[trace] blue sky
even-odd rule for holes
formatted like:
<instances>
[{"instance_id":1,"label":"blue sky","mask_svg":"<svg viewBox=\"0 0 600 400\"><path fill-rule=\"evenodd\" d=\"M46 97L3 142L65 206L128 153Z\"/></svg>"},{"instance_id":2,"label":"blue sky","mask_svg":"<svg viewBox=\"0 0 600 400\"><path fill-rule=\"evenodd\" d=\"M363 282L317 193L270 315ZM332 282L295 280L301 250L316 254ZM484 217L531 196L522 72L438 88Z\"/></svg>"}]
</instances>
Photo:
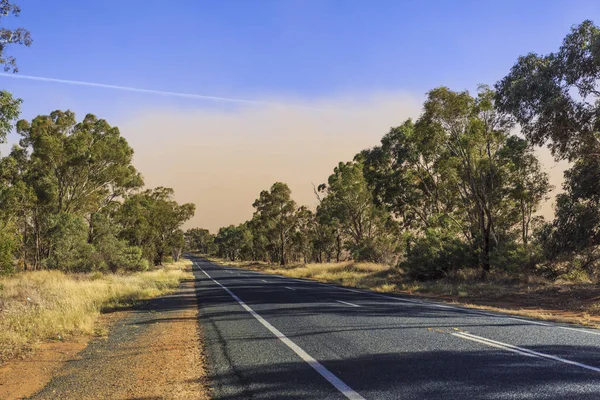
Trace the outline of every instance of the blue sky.
<instances>
[{"instance_id":1,"label":"blue sky","mask_svg":"<svg viewBox=\"0 0 600 400\"><path fill-rule=\"evenodd\" d=\"M117 125L136 151L135 161L150 186L163 185L175 188L178 200L195 202L199 209L192 224L215 230L218 226L240 222L251 216L253 199L276 180L288 182L299 204L313 204L312 183L322 183L338 161L350 159L360 149L375 145L390 126L400 124L405 117L417 117L425 92L437 86L474 90L480 82L492 85L506 74L519 56L530 52L547 53L557 49L570 27L588 18L600 24L600 1L506 0L455 1L347 0L119 0L51 1L21 0L22 16L5 20L6 26L24 26L30 30L35 43L29 48L13 48L21 75L66 79L174 92L278 102L291 106L287 109L241 105L0 77L1 87L24 99L22 118L29 118L61 108L74 110L80 118L89 111ZM308 108L313 106L340 109L342 113L320 114ZM560 186L561 169L554 169L555 185Z\"/></svg>"},{"instance_id":2,"label":"blue sky","mask_svg":"<svg viewBox=\"0 0 600 400\"><path fill-rule=\"evenodd\" d=\"M532 50L543 52L554 50L571 26L587 18L600 20L600 2L534 0L516 1L284 0L181 0L169 2L148 0L52 1L21 0L22 16L6 22L27 27L35 38L32 48L14 50L22 74L107 83L155 89L244 98L283 97L310 99L338 95L358 96L375 91L407 91L420 94L438 85L446 85L456 89L473 88L479 83L493 83L505 74L518 56ZM2 77L2 84L21 93L29 101L33 93L60 90L55 84L11 82ZM82 104L110 110L112 93L99 89L75 90L95 98L80 100Z\"/></svg>"}]
</instances>

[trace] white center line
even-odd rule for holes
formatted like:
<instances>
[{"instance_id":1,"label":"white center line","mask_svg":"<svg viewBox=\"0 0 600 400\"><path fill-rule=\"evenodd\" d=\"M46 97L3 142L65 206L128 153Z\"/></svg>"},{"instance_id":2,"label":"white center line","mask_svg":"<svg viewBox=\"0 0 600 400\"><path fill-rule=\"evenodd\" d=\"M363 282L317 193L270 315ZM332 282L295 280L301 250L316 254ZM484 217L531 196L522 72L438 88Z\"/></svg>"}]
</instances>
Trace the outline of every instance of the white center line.
<instances>
[{"instance_id":1,"label":"white center line","mask_svg":"<svg viewBox=\"0 0 600 400\"><path fill-rule=\"evenodd\" d=\"M367 400L360 395L315 359L273 326L246 304L236 295L230 290L219 282L211 277L200 267L194 262L199 269L212 281L222 288L248 312L272 333L287 346L314 369L339 391L347 398L351 400Z\"/></svg>"},{"instance_id":2,"label":"white center line","mask_svg":"<svg viewBox=\"0 0 600 400\"><path fill-rule=\"evenodd\" d=\"M290 290L295 291L296 289L289 287L286 286L285 288Z\"/></svg>"},{"instance_id":3,"label":"white center line","mask_svg":"<svg viewBox=\"0 0 600 400\"><path fill-rule=\"evenodd\" d=\"M337 286L307 279L292 278L293 280L325 286L331 288L353 292L366 295L394 300L400 302L417 304L423 306L444 309L450 309L460 311L467 314L487 316L489 317L516 320L524 323L572 331L587 334L600 335L600 331L585 328L564 326L547 323L500 314L484 312L461 307L448 305L427 301L412 300L404 298L395 297L386 295ZM281 275L271 275L273 276L283 278Z\"/></svg>"},{"instance_id":4,"label":"white center line","mask_svg":"<svg viewBox=\"0 0 600 400\"><path fill-rule=\"evenodd\" d=\"M451 334L454 336L473 341L493 347L498 348L526 356L552 360L591 370L596 372L600 372L600 368L580 363L555 356L512 345L486 338L463 332L453 333Z\"/></svg>"},{"instance_id":5,"label":"white center line","mask_svg":"<svg viewBox=\"0 0 600 400\"><path fill-rule=\"evenodd\" d=\"M355 304L339 300L335 300L335 301L349 306L356 307L362 307L359 305Z\"/></svg>"}]
</instances>

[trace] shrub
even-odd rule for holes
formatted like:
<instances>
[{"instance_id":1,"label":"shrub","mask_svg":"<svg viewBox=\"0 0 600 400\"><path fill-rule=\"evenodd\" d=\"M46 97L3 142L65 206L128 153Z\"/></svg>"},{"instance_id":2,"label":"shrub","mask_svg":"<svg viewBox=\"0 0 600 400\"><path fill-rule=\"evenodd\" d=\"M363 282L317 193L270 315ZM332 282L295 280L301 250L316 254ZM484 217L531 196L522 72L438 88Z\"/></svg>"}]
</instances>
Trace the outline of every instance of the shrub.
<instances>
[{"instance_id":1,"label":"shrub","mask_svg":"<svg viewBox=\"0 0 600 400\"><path fill-rule=\"evenodd\" d=\"M407 253L406 259L400 264L407 272L412 279L427 280L436 279L444 276L453 270L466 267L476 266L478 262L477 257L477 253L466 243L461 240L455 235L446 232L442 232L432 229L426 231L425 236L414 239Z\"/></svg>"}]
</instances>

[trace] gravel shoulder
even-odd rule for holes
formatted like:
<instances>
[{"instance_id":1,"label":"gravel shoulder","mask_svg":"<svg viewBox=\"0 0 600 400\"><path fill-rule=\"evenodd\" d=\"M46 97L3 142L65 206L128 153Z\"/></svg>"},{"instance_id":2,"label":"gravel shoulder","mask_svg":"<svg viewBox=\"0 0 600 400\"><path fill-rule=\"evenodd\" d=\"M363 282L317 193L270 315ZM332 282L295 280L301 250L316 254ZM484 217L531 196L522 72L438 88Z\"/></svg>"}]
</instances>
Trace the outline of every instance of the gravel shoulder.
<instances>
[{"instance_id":1,"label":"gravel shoulder","mask_svg":"<svg viewBox=\"0 0 600 400\"><path fill-rule=\"evenodd\" d=\"M202 351L202 341L198 321L198 306L194 279L183 281L176 293L147 301L131 310L119 312L107 318L114 319L105 338L94 338L85 349L75 356L71 355L43 389L29 398L36 399L196 399L210 399Z\"/></svg>"}]
</instances>

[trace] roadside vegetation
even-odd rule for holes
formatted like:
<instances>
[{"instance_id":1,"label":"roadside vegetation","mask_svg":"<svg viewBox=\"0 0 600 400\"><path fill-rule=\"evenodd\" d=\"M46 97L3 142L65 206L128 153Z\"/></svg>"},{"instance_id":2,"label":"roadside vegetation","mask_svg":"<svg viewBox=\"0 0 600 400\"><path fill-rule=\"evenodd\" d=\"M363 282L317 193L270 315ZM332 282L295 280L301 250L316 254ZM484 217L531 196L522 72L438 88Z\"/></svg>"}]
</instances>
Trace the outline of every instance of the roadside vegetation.
<instances>
[{"instance_id":1,"label":"roadside vegetation","mask_svg":"<svg viewBox=\"0 0 600 400\"><path fill-rule=\"evenodd\" d=\"M280 181L260 193L254 204L254 216L243 224L223 227L214 235L200 228L186 231L187 248L272 272L379 290L398 291L441 296L484 305L490 302L515 309L537 306L530 314L544 314L543 307L577 312L580 321L598 313L600 270L600 112L599 96L600 56L600 29L589 20L572 28L556 52L545 55L531 54L519 57L507 76L492 86L481 85L475 94L441 86L428 92L420 117L408 120L384 134L379 145L359 152L352 161L338 163L326 182L315 187L316 209L296 205L286 184ZM551 184L535 149L539 146L548 146L556 160L569 160L561 193L554 198L555 217L546 222L538 213L541 203L550 200Z\"/></svg>"},{"instance_id":2,"label":"roadside vegetation","mask_svg":"<svg viewBox=\"0 0 600 400\"><path fill-rule=\"evenodd\" d=\"M15 98L8 91L0 91L0 144L5 143L9 133L15 133L20 138L8 153L0 157L0 276L22 271L53 270L68 272L133 272L147 270L150 265L161 265L168 257L178 261L184 245L184 236L180 226L194 215L195 204L179 204L173 200L173 189L162 187L145 189L143 178L132 164L134 151L120 134L119 129L93 114L88 114L80 121L70 110L56 110L46 115L40 115L30 120L19 119L22 100ZM16 60L5 53L13 45L30 45L32 41L27 30L0 28L4 42L0 48L0 63L9 71L17 72ZM4 18L20 15L20 8L8 0L0 0L0 21L4 27Z\"/></svg>"},{"instance_id":3,"label":"roadside vegetation","mask_svg":"<svg viewBox=\"0 0 600 400\"><path fill-rule=\"evenodd\" d=\"M186 273L184 269L189 264L186 260L149 271L127 274L98 273L70 274L55 270L51 271L36 271L24 272L13 276L0 278L0 361L7 360L23 353L42 341L69 340L95 333L98 327L97 319L103 310L111 309L132 305L138 301L162 295L177 287Z\"/></svg>"},{"instance_id":4,"label":"roadside vegetation","mask_svg":"<svg viewBox=\"0 0 600 400\"><path fill-rule=\"evenodd\" d=\"M262 262L248 261L232 261L211 255L196 253L217 264L327 283L379 292L418 296L422 298L448 302L471 308L487 310L552 321L574 323L600 328L600 288L596 283L573 280L549 280L537 274L516 277L500 272L493 272L482 281L477 271L472 269L460 270L441 279L423 281L413 279L400 268L383 264L348 261L336 263L289 264L284 266Z\"/></svg>"},{"instance_id":5,"label":"roadside vegetation","mask_svg":"<svg viewBox=\"0 0 600 400\"><path fill-rule=\"evenodd\" d=\"M145 188L143 178L132 164L134 152L117 128L91 113L79 120L70 110L59 110L27 120L19 118L22 101L6 91L0 91L0 144L5 144L9 134L16 134L19 139L8 153L0 155L0 361L21 353L40 341L57 340L92 333L98 313L107 308L118 307L162 294L177 286L183 275L181 263L165 266L167 262L179 260L184 246L184 236L181 226L195 214L194 204L177 204L172 188ZM0 62L7 71L18 72L15 58L7 54L13 45L29 46L33 41L25 28L6 29L5 19L20 15L20 8L8 0L0 0L0 20L3 43L0 47Z\"/></svg>"}]
</instances>

